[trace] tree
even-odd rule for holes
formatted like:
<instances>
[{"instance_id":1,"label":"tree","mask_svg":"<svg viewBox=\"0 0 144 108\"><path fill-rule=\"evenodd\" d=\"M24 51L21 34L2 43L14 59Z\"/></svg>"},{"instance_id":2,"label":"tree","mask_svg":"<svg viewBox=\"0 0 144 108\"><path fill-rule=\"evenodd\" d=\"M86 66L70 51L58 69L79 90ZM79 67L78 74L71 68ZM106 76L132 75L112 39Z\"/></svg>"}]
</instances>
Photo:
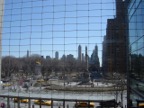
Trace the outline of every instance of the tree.
<instances>
[{"instance_id":1,"label":"tree","mask_svg":"<svg viewBox=\"0 0 144 108\"><path fill-rule=\"evenodd\" d=\"M10 56L6 56L2 58L2 74L5 76L10 77L12 73L17 73L19 71L20 63L18 59L14 57Z\"/></svg>"}]
</instances>

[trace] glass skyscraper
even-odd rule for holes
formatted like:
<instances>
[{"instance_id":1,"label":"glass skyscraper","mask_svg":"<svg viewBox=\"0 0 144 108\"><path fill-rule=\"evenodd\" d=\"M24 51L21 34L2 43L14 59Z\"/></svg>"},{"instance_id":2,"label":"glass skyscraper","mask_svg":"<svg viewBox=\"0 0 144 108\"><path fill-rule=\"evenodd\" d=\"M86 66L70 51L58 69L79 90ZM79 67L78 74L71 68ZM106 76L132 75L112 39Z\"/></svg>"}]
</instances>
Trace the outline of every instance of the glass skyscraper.
<instances>
[{"instance_id":1,"label":"glass skyscraper","mask_svg":"<svg viewBox=\"0 0 144 108\"><path fill-rule=\"evenodd\" d=\"M138 100L144 101L144 0L126 0L127 6L127 11L128 31L129 49L129 72L128 77L129 81L128 86L128 101L130 106L132 107L136 107L138 104L137 105Z\"/></svg>"}]
</instances>

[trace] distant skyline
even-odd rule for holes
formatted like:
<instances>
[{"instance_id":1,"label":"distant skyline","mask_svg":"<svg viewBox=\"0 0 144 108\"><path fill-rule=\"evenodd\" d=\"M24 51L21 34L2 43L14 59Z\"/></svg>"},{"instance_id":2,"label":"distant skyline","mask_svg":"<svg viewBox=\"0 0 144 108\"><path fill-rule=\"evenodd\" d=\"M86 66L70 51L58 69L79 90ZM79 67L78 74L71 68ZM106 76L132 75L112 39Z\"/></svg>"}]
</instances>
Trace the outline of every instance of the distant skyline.
<instances>
[{"instance_id":1,"label":"distant skyline","mask_svg":"<svg viewBox=\"0 0 144 108\"><path fill-rule=\"evenodd\" d=\"M115 14L115 0L74 0L70 1L66 0L40 0L42 1L36 0L5 0L5 5L3 21L2 44L2 56L10 55L17 57L22 57L26 55L29 49L29 55L34 54L38 54L46 56L48 55L54 58L55 56L55 52L58 51L60 58L63 54L67 55L70 54L74 55L74 57L78 58L78 45L82 45L82 53L85 53L85 45L88 49L88 55L92 54L94 46L97 44L99 49L98 53L101 63L102 51L102 45L103 37L106 33L106 29L107 19L114 18Z\"/></svg>"}]
</instances>

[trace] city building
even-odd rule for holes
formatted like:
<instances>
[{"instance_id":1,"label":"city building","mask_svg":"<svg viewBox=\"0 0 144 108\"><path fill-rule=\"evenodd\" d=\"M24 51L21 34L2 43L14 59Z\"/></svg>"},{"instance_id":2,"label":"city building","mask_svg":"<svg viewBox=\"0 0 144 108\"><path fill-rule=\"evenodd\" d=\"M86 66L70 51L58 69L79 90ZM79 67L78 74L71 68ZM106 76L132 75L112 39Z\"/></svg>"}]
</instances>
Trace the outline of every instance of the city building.
<instances>
[{"instance_id":1,"label":"city building","mask_svg":"<svg viewBox=\"0 0 144 108\"><path fill-rule=\"evenodd\" d=\"M84 63L85 60L84 53L82 53L82 60Z\"/></svg>"},{"instance_id":2,"label":"city building","mask_svg":"<svg viewBox=\"0 0 144 108\"><path fill-rule=\"evenodd\" d=\"M27 50L27 58L29 58L29 50Z\"/></svg>"},{"instance_id":3,"label":"city building","mask_svg":"<svg viewBox=\"0 0 144 108\"><path fill-rule=\"evenodd\" d=\"M57 59L59 59L59 54L57 50L55 53L55 59L59 60Z\"/></svg>"},{"instance_id":4,"label":"city building","mask_svg":"<svg viewBox=\"0 0 144 108\"><path fill-rule=\"evenodd\" d=\"M106 59L107 61L106 56L106 36L104 36L104 39L102 43L102 50L103 48L102 53L102 68L103 74L107 73L103 71L107 69L106 65L107 66L106 62L107 64Z\"/></svg>"},{"instance_id":5,"label":"city building","mask_svg":"<svg viewBox=\"0 0 144 108\"><path fill-rule=\"evenodd\" d=\"M106 36L104 37L103 48L103 60L101 61L105 62L101 64L103 64L103 69L105 73L111 76L114 74L112 73L117 73L126 74L127 70L127 53L126 33L125 15L124 1L122 0L116 0L116 17L113 19L108 19L107 22ZM121 59L122 58L124 59Z\"/></svg>"},{"instance_id":6,"label":"city building","mask_svg":"<svg viewBox=\"0 0 144 108\"><path fill-rule=\"evenodd\" d=\"M63 54L61 58L62 61L66 61L67 58L65 54Z\"/></svg>"},{"instance_id":7,"label":"city building","mask_svg":"<svg viewBox=\"0 0 144 108\"><path fill-rule=\"evenodd\" d=\"M72 54L68 54L70 55L67 55L67 60L69 61L74 60L74 56Z\"/></svg>"},{"instance_id":8,"label":"city building","mask_svg":"<svg viewBox=\"0 0 144 108\"><path fill-rule=\"evenodd\" d=\"M46 60L50 60L52 58L50 56L46 56Z\"/></svg>"},{"instance_id":9,"label":"city building","mask_svg":"<svg viewBox=\"0 0 144 108\"><path fill-rule=\"evenodd\" d=\"M128 79L128 95L127 93L128 101L128 107L138 107L140 101L143 102L144 102L144 0L126 0L127 12L126 17L127 15L128 28L128 32L129 48L129 64Z\"/></svg>"},{"instance_id":10,"label":"city building","mask_svg":"<svg viewBox=\"0 0 144 108\"><path fill-rule=\"evenodd\" d=\"M87 46L85 46L85 59L86 65L88 67L86 67L88 71L89 64L88 66L89 62L89 59Z\"/></svg>"},{"instance_id":11,"label":"city building","mask_svg":"<svg viewBox=\"0 0 144 108\"><path fill-rule=\"evenodd\" d=\"M80 44L78 47L78 60L81 61L82 61L82 48Z\"/></svg>"},{"instance_id":12,"label":"city building","mask_svg":"<svg viewBox=\"0 0 144 108\"><path fill-rule=\"evenodd\" d=\"M98 47L99 46L95 45L95 49L94 49L92 54L91 57L90 62L89 60L90 68L92 66L94 70L94 71L98 71L100 67L100 64L98 54Z\"/></svg>"}]
</instances>

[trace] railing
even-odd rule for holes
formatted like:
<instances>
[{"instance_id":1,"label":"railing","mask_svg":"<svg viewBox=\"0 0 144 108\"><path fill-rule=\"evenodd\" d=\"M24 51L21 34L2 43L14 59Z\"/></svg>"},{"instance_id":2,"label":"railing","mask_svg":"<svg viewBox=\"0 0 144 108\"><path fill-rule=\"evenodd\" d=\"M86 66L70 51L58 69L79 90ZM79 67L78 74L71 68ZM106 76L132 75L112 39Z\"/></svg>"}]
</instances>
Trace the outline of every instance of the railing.
<instances>
[{"instance_id":1,"label":"railing","mask_svg":"<svg viewBox=\"0 0 144 108\"><path fill-rule=\"evenodd\" d=\"M60 108L60 107L65 108L82 108L80 107L88 108L92 108L100 106L103 107L112 107L116 108L118 105L115 100L104 100L106 101L102 100L84 100L68 99L64 99L48 98L38 98L34 97L36 98L31 97L10 96L6 96L0 95L1 100L0 101L1 105L4 104L4 107L3 108L7 107L8 108L20 108L24 106L26 108L33 108L37 107L41 108L47 106L51 108L55 107ZM43 101L46 102L50 101L49 105L48 103L43 103ZM34 102L34 100L39 101L39 103ZM17 99L17 101L13 100L16 99ZM24 100L25 98L25 101L20 101L23 100ZM2 99L3 97L3 101L2 103Z\"/></svg>"}]
</instances>

